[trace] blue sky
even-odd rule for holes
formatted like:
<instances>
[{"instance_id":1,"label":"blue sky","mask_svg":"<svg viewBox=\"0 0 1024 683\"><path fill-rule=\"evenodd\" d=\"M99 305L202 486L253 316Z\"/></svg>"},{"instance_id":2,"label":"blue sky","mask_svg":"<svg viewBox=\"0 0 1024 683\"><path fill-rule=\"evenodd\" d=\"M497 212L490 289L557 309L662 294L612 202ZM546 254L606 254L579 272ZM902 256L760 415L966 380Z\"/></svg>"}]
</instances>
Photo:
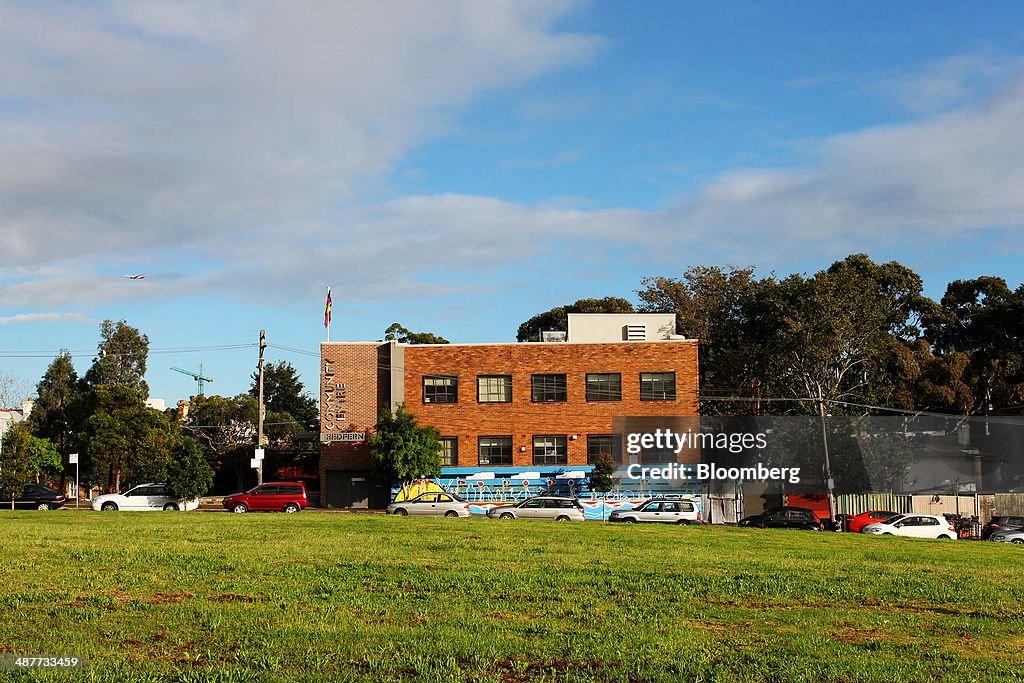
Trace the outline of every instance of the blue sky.
<instances>
[{"instance_id":1,"label":"blue sky","mask_svg":"<svg viewBox=\"0 0 1024 683\"><path fill-rule=\"evenodd\" d=\"M410 2L387 3L35 2L0 3L0 371L33 387L58 349L70 349L81 373L94 356L102 319L124 319L150 336L150 393L171 403L194 392L194 382L169 367L199 368L215 379L207 392L232 395L248 388L259 329L267 329L270 359L291 361L315 393L325 287L334 287L333 340L377 340L392 321L464 342L513 340L518 324L535 313L588 296L632 296L644 275L679 275L691 264L754 265L763 273L813 272L853 252L866 252L877 261L898 260L918 271L936 298L951 279L993 274L1020 285L1024 189L1024 6L1017 2L798 3Z\"/></svg>"}]
</instances>

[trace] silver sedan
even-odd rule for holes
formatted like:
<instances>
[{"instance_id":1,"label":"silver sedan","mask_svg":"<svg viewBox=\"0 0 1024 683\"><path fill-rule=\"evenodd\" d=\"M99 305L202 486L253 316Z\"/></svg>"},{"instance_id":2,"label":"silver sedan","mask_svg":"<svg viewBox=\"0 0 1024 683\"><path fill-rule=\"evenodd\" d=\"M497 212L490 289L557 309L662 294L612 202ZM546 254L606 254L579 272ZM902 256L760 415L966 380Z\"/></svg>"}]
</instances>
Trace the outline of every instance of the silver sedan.
<instances>
[{"instance_id":1,"label":"silver sedan","mask_svg":"<svg viewBox=\"0 0 1024 683\"><path fill-rule=\"evenodd\" d=\"M420 495L410 500L390 503L385 512L398 516L417 515L427 516L470 517L469 505L466 501L453 494L434 492L427 492Z\"/></svg>"},{"instance_id":2,"label":"silver sedan","mask_svg":"<svg viewBox=\"0 0 1024 683\"><path fill-rule=\"evenodd\" d=\"M998 531L993 533L989 539L990 541L999 542L1019 544L1024 544L1024 529L1014 529L1016 530Z\"/></svg>"},{"instance_id":3,"label":"silver sedan","mask_svg":"<svg viewBox=\"0 0 1024 683\"><path fill-rule=\"evenodd\" d=\"M577 499L566 497L552 497L545 496L530 498L516 505L503 505L490 509L487 513L487 517L501 519L540 519L560 521L584 521L584 510Z\"/></svg>"}]
</instances>

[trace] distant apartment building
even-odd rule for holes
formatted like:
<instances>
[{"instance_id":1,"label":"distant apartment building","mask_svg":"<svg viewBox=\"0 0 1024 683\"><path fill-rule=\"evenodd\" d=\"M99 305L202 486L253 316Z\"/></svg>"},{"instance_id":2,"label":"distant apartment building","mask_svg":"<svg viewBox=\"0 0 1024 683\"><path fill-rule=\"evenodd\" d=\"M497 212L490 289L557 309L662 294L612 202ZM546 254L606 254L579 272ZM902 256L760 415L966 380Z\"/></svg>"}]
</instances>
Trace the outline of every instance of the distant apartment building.
<instances>
[{"instance_id":1,"label":"distant apartment building","mask_svg":"<svg viewBox=\"0 0 1024 683\"><path fill-rule=\"evenodd\" d=\"M597 453L605 451L622 464L622 436L613 429L613 419L628 416L673 417L698 415L698 344L675 334L674 314L569 314L567 333L545 337L562 341L428 345L412 345L393 342L326 342L321 345L321 456L320 461L321 505L335 507L380 507L387 504L392 484L375 478L366 440L381 411L404 403L421 424L435 426L441 434L444 476L451 479L494 480L552 480L559 477L584 477Z\"/></svg>"}]
</instances>

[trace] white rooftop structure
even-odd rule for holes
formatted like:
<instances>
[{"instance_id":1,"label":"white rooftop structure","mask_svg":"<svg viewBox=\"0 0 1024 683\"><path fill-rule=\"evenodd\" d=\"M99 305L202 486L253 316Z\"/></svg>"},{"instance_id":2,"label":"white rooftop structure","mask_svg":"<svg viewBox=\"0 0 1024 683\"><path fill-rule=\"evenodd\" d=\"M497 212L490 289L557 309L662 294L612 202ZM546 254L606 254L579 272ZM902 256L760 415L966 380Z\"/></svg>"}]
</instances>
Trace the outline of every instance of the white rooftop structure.
<instances>
[{"instance_id":1,"label":"white rooftop structure","mask_svg":"<svg viewBox=\"0 0 1024 683\"><path fill-rule=\"evenodd\" d=\"M568 328L567 341L571 343L599 343L633 341L680 341L687 338L676 334L676 315L671 313L571 313L568 316Z\"/></svg>"}]
</instances>

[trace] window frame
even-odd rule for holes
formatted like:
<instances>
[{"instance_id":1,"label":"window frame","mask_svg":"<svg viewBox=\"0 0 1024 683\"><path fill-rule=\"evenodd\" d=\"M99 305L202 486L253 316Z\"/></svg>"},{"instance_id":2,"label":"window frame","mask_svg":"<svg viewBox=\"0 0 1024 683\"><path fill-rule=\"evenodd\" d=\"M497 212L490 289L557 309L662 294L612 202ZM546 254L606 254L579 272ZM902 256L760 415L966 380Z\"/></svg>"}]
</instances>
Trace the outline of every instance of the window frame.
<instances>
[{"instance_id":1,"label":"window frame","mask_svg":"<svg viewBox=\"0 0 1024 683\"><path fill-rule=\"evenodd\" d=\"M531 402L536 403L554 403L567 402L568 398L567 383L567 373L535 373L531 375ZM550 379L554 379L554 386L543 386L538 387L538 378L544 378L539 380L545 382ZM538 399L538 392L554 392L554 398L542 398ZM559 379L561 383L560 388L558 385Z\"/></svg>"},{"instance_id":2,"label":"window frame","mask_svg":"<svg viewBox=\"0 0 1024 683\"><path fill-rule=\"evenodd\" d=\"M511 403L513 397L512 374L481 374L477 376L477 403L483 404L488 403ZM500 400L485 400L483 397L481 381L486 380L500 379L498 378L507 380L507 398ZM490 391L487 395L491 395Z\"/></svg>"},{"instance_id":3,"label":"window frame","mask_svg":"<svg viewBox=\"0 0 1024 683\"><path fill-rule=\"evenodd\" d=\"M643 372L639 373L640 390L640 401L676 401L678 396L677 383L677 376L675 371L655 371L653 372ZM670 375L672 379L672 389L670 397L665 395L659 396L653 395L660 392L651 392L651 395L645 396L645 375ZM647 380L646 385L653 388L655 380ZM659 393L665 394L668 393L663 390Z\"/></svg>"},{"instance_id":4,"label":"window frame","mask_svg":"<svg viewBox=\"0 0 1024 683\"><path fill-rule=\"evenodd\" d=\"M440 458L442 467L458 467L458 436L444 436L439 438L439 442L441 445L441 449ZM452 444L451 453L453 456L453 461L449 464L445 464L445 442L449 442Z\"/></svg>"},{"instance_id":5,"label":"window frame","mask_svg":"<svg viewBox=\"0 0 1024 683\"><path fill-rule=\"evenodd\" d=\"M622 400L622 373L612 372L588 372L585 376L585 380L586 402L614 402ZM617 376L618 380L618 389L617 396L613 398L605 398L596 396L592 397L591 392L591 376Z\"/></svg>"},{"instance_id":6,"label":"window frame","mask_svg":"<svg viewBox=\"0 0 1024 683\"><path fill-rule=\"evenodd\" d=\"M512 435L482 435L478 437L478 466L492 467L499 466L507 466L513 464L514 456L514 445ZM485 463L482 456L483 440L497 440L499 439L508 441L508 462L493 462L489 460ZM491 447L498 447L496 446L488 446Z\"/></svg>"},{"instance_id":7,"label":"window frame","mask_svg":"<svg viewBox=\"0 0 1024 683\"><path fill-rule=\"evenodd\" d=\"M421 399L424 404L434 405L435 404L453 404L458 403L458 397L459 379L457 375L423 375L421 379ZM454 400L428 400L427 389L427 379L431 380L444 379L452 380L452 384L445 387L450 390L443 392L443 396L452 398ZM430 385L436 392L438 385ZM437 395L436 393L431 398L436 399Z\"/></svg>"},{"instance_id":8,"label":"window frame","mask_svg":"<svg viewBox=\"0 0 1024 683\"><path fill-rule=\"evenodd\" d=\"M568 435L562 434L537 434L532 436L532 449L533 465L538 466L547 466L568 465ZM548 460L549 456L545 453L541 457L546 459L542 461L538 461L537 449L538 447L538 439L546 439L561 440L562 451L560 455L556 452L555 454L556 460ZM558 446L557 440L554 446L557 450Z\"/></svg>"},{"instance_id":9,"label":"window frame","mask_svg":"<svg viewBox=\"0 0 1024 683\"><path fill-rule=\"evenodd\" d=\"M611 439L611 448L609 454L616 465L623 465L622 454L622 434L587 434L587 465L593 465L595 457L602 451L592 454L592 439L603 439L607 438Z\"/></svg>"}]
</instances>

